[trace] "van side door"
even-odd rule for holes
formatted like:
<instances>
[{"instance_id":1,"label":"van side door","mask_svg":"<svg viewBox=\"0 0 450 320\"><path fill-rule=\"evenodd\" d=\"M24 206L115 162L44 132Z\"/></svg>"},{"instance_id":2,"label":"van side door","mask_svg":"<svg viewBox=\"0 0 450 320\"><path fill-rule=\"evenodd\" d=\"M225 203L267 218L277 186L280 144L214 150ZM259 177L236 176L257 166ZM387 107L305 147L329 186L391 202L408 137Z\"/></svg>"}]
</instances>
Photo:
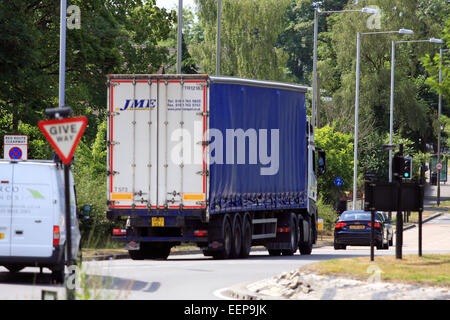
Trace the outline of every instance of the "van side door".
<instances>
[{"instance_id":1,"label":"van side door","mask_svg":"<svg viewBox=\"0 0 450 320\"><path fill-rule=\"evenodd\" d=\"M51 166L36 166L31 163L16 163L13 170L14 178L13 206L11 224L11 234L12 238L11 247L11 256L40 257L48 257L52 255L53 251L53 210L51 192L51 187L54 177Z\"/></svg>"},{"instance_id":2,"label":"van side door","mask_svg":"<svg viewBox=\"0 0 450 320\"><path fill-rule=\"evenodd\" d=\"M12 182L13 178L12 174L13 172L11 164L7 163L1 163L0 166L0 256L10 256L11 252L11 221L12 199Z\"/></svg>"}]
</instances>

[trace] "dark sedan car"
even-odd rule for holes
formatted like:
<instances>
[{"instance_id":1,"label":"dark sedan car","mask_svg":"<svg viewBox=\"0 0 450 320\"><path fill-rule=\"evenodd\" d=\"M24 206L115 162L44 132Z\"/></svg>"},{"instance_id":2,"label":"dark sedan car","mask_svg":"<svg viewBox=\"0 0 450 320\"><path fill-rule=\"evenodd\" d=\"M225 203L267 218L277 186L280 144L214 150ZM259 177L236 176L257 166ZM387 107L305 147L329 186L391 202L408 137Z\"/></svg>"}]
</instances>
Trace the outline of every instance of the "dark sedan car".
<instances>
[{"instance_id":1,"label":"dark sedan car","mask_svg":"<svg viewBox=\"0 0 450 320\"><path fill-rule=\"evenodd\" d=\"M358 210L352 210L348 211L344 211L336 222L334 234L334 249L346 249L346 245L362 246L366 246L370 245L371 224L371 213L366 211ZM376 212L374 225L375 231L375 244L378 249L389 249L389 245L392 245L392 241L393 235L392 228L384 216L382 212Z\"/></svg>"}]
</instances>

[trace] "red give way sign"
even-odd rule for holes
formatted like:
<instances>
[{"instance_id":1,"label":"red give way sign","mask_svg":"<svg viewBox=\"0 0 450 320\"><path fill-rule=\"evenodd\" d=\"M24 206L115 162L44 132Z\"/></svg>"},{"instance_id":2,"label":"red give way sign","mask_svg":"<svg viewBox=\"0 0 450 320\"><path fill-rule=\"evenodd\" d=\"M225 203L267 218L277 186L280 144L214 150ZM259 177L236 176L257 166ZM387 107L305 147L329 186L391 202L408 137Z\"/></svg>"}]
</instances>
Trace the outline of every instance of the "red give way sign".
<instances>
[{"instance_id":1,"label":"red give way sign","mask_svg":"<svg viewBox=\"0 0 450 320\"><path fill-rule=\"evenodd\" d=\"M64 164L69 164L79 141L87 125L87 117L79 117L77 118L70 118L51 120L46 120L38 122L38 126L54 149Z\"/></svg>"}]
</instances>

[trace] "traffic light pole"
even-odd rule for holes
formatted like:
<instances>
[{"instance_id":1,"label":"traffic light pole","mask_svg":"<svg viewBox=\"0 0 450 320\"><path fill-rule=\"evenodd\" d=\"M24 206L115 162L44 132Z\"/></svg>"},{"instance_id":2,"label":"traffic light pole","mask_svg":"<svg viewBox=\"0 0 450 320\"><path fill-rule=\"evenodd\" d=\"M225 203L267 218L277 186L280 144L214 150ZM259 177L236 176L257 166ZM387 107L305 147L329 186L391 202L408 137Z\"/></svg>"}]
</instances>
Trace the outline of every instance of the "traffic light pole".
<instances>
[{"instance_id":1,"label":"traffic light pole","mask_svg":"<svg viewBox=\"0 0 450 320\"><path fill-rule=\"evenodd\" d=\"M402 252L403 236L402 238L403 232L403 218L402 211L398 209L397 213L396 222L396 259L402 259ZM398 187L397 208L401 208L402 200L402 177L399 173L397 177L398 183ZM399 152L396 156L403 158L403 144L399 144Z\"/></svg>"},{"instance_id":2,"label":"traffic light pole","mask_svg":"<svg viewBox=\"0 0 450 320\"><path fill-rule=\"evenodd\" d=\"M375 229L375 212L372 208L371 213L371 225L370 244L370 260L373 261L374 261L374 247Z\"/></svg>"}]
</instances>

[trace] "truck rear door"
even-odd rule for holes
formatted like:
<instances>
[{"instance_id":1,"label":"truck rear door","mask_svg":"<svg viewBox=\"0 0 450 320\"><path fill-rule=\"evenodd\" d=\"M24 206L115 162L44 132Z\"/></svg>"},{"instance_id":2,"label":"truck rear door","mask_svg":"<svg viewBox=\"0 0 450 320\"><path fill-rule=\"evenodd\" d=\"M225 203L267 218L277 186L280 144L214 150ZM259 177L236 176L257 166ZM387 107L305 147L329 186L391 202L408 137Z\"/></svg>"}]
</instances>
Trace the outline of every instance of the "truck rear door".
<instances>
[{"instance_id":1,"label":"truck rear door","mask_svg":"<svg viewBox=\"0 0 450 320\"><path fill-rule=\"evenodd\" d=\"M12 186L12 165L6 162L0 164L0 231L0 256L10 256L11 252L11 221L12 199L12 195L13 191Z\"/></svg>"},{"instance_id":2,"label":"truck rear door","mask_svg":"<svg viewBox=\"0 0 450 320\"><path fill-rule=\"evenodd\" d=\"M109 121L108 132L109 142L108 163L109 167L108 198L111 208L178 209L181 205L185 208L206 208L206 167L205 156L207 144L203 143L207 124L207 87L205 78L196 78L183 79L172 77L143 79L136 80L112 78L110 82L109 97Z\"/></svg>"},{"instance_id":3,"label":"truck rear door","mask_svg":"<svg viewBox=\"0 0 450 320\"><path fill-rule=\"evenodd\" d=\"M30 163L18 163L13 166L13 184L12 207L11 230L11 256L42 257L46 257L51 256L53 249L53 211L51 193L51 183L54 178L51 171L51 166L39 166L38 171L36 166Z\"/></svg>"}]
</instances>

